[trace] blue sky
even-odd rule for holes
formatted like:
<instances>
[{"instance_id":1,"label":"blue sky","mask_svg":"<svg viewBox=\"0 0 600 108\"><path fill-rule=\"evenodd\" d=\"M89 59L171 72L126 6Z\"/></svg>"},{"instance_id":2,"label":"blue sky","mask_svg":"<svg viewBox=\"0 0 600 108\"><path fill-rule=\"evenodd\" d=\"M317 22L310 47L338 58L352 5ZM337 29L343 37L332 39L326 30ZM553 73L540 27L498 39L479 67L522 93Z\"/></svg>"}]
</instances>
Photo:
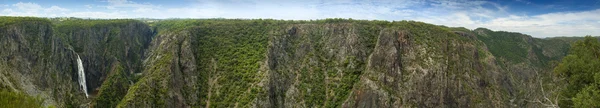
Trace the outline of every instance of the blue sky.
<instances>
[{"instance_id":1,"label":"blue sky","mask_svg":"<svg viewBox=\"0 0 600 108\"><path fill-rule=\"evenodd\" d=\"M262 18L298 20L333 18L346 18L376 20L412 20L441 25L474 29L478 27L483 27L497 30L519 32L538 37L569 36L600 35L600 0L489 0L485 1L465 0L1 0L0 5L0 16L26 16L51 17L111 18L250 18Z\"/></svg>"}]
</instances>

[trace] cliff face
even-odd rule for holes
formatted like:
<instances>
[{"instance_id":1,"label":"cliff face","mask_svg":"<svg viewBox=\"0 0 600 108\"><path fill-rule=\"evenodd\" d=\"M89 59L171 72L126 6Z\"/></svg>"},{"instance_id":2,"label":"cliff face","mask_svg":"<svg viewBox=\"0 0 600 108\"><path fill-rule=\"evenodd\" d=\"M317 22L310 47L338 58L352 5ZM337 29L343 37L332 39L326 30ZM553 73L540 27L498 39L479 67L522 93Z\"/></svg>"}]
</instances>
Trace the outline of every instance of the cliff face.
<instances>
[{"instance_id":1,"label":"cliff face","mask_svg":"<svg viewBox=\"0 0 600 108\"><path fill-rule=\"evenodd\" d=\"M81 20L75 20L73 21L67 21L57 24L55 30L57 31L56 36L59 37L69 44L68 47L73 49L82 59L85 69L87 89L93 97L98 93L97 98L92 100L92 106L96 105L105 106L115 106L124 96L127 92L129 85L138 80L134 75L142 72L142 62L146 51L152 38L153 34L148 25L134 20L93 20L89 21Z\"/></svg>"},{"instance_id":2,"label":"cliff face","mask_svg":"<svg viewBox=\"0 0 600 108\"><path fill-rule=\"evenodd\" d=\"M446 106L455 107L477 107L506 105L501 92L505 91L492 82L495 76L490 74L498 73L494 63L486 62L489 53L484 49L475 45L483 45L479 41L460 36L437 26L415 22L396 22L390 26L362 25L350 23L314 25L288 25L289 33L274 37L272 41L268 56L270 71L274 72L269 78L267 89L270 101L266 102L265 106L286 107L320 106L331 107L394 107L398 106L409 107L442 107Z\"/></svg>"},{"instance_id":3,"label":"cliff face","mask_svg":"<svg viewBox=\"0 0 600 108\"><path fill-rule=\"evenodd\" d=\"M180 107L198 105L199 99L199 92L198 88L205 85L199 85L198 78L200 74L197 70L195 55L192 51L196 48L191 43L192 40L190 35L185 32L181 32L179 33L167 33L159 35L155 38L151 45L148 58L144 62L143 77L137 82L133 86L128 92L123 100L120 102L119 107Z\"/></svg>"},{"instance_id":4,"label":"cliff face","mask_svg":"<svg viewBox=\"0 0 600 108\"><path fill-rule=\"evenodd\" d=\"M17 92L25 92L31 95L42 95L47 104L67 107L71 106L118 107L324 107L513 107L517 106L532 107L543 107L538 103L532 102L554 94L555 85L550 70L555 65L552 61L560 60L568 50L569 42L562 39L537 39L523 34L482 29L470 30L462 28L450 28L418 22L406 21L395 22L343 20L335 19L312 21L238 20L166 20L151 24L153 29L146 24L131 20L91 20L51 21L40 19L29 21L23 18L12 18L21 20L2 26L0 42L3 46L0 53L1 87ZM82 57L89 91L99 91L87 100L77 82L76 54Z\"/></svg>"},{"instance_id":5,"label":"cliff face","mask_svg":"<svg viewBox=\"0 0 600 108\"><path fill-rule=\"evenodd\" d=\"M112 67L116 62L120 62L124 70L125 74L141 73L141 63L146 49L153 35L150 29L146 24L132 20L105 20L107 21L98 20L94 21L67 21L56 25L57 37L62 37L69 45L81 58L84 63L88 88L88 91L94 91L98 89L108 74L109 70L116 67Z\"/></svg>"},{"instance_id":6,"label":"cliff face","mask_svg":"<svg viewBox=\"0 0 600 108\"><path fill-rule=\"evenodd\" d=\"M541 91L543 87L551 90L550 61L559 59L566 54L568 43L546 39L537 39L518 33L487 31L443 27L417 22L401 22L387 23L352 21L298 22L287 23L281 22L234 20L229 21L197 20L185 20L157 23L157 29L163 29L153 41L150 55L146 62L143 81L137 83L139 88L130 90L128 96L119 104L130 107L137 106L174 106L235 107L419 107L501 107L522 106L539 107L541 104L531 102L553 93ZM501 50L516 50L514 54L504 54ZM550 47L548 44L559 44L564 46ZM496 48L511 47L515 45L519 48L501 49ZM190 26L177 29L174 25ZM149 101L157 103L146 104L140 103ZM183 79L188 83L176 83ZM493 45L491 51L487 45Z\"/></svg>"},{"instance_id":7,"label":"cliff face","mask_svg":"<svg viewBox=\"0 0 600 108\"><path fill-rule=\"evenodd\" d=\"M3 17L4 24L1 31L2 56L2 64L3 79L8 79L8 81L2 83L6 89L10 89L16 92L24 92L33 96L40 95L42 99L45 99L45 105L68 106L77 107L89 102L93 99L86 99L81 87L77 81L77 67L76 63L77 55L81 57L83 63L88 90L93 96L104 80L116 62L122 62L126 75L130 76L136 72L140 72L141 61L145 50L152 36L152 33L147 25L133 20L101 21L85 21L82 23L79 21L66 21L56 24L47 19L33 18ZM128 81L122 83L131 83L129 79ZM126 92L127 88L123 88Z\"/></svg>"},{"instance_id":8,"label":"cliff face","mask_svg":"<svg viewBox=\"0 0 600 108\"><path fill-rule=\"evenodd\" d=\"M81 95L80 89L76 82L76 74L75 57L72 51L64 47L65 44L60 39L53 36L53 31L51 22L47 20L35 18L3 18L3 21L10 23L4 23L0 32L1 35L0 44L2 44L0 55L2 59L0 62L0 69L2 73L2 89L7 89L14 92L20 92L39 97L46 99L43 103L47 105L52 104L56 105L62 102L64 102L73 98L85 98L85 95Z\"/></svg>"}]
</instances>

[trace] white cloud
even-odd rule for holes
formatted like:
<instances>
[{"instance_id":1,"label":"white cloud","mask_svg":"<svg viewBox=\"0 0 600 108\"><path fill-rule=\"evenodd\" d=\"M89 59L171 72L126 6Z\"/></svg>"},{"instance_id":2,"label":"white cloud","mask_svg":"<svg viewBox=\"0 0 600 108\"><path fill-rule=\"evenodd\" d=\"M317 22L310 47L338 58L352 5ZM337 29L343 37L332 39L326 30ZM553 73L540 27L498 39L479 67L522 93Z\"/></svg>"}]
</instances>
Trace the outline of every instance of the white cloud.
<instances>
[{"instance_id":1,"label":"white cloud","mask_svg":"<svg viewBox=\"0 0 600 108\"><path fill-rule=\"evenodd\" d=\"M244 0L238 1L202 1L187 7L165 9L170 17L181 17L204 18L213 18L217 17L226 18L264 18L287 19L307 19L316 17L317 12L314 6L310 6L310 1L299 2L291 1L286 2L276 1L267 2ZM182 13L180 14L170 14L172 13ZM235 4L237 5L230 5Z\"/></svg>"},{"instance_id":2,"label":"white cloud","mask_svg":"<svg viewBox=\"0 0 600 108\"><path fill-rule=\"evenodd\" d=\"M159 11L151 8L139 8L135 10L133 10L133 12L140 13L156 12L157 12Z\"/></svg>"},{"instance_id":3,"label":"white cloud","mask_svg":"<svg viewBox=\"0 0 600 108\"><path fill-rule=\"evenodd\" d=\"M361 19L380 19L384 20L388 19L392 19L398 16L402 16L404 17L416 12L415 11L407 8L416 4L423 3L422 1L406 0L381 0L377 1L361 0L342 0L326 1L316 0L294 1L286 1L264 0L255 1L251 0L202 0L197 3L187 7L166 9L165 10L173 12L175 11L183 13L196 13L198 14L187 15L183 14L175 17L181 17L179 16L198 18L212 18L216 17L227 18L261 18L284 19L304 20L313 19L321 19L335 17Z\"/></svg>"},{"instance_id":4,"label":"white cloud","mask_svg":"<svg viewBox=\"0 0 600 108\"><path fill-rule=\"evenodd\" d=\"M527 4L532 4L532 3L526 0L515 0L515 1Z\"/></svg>"},{"instance_id":5,"label":"white cloud","mask_svg":"<svg viewBox=\"0 0 600 108\"><path fill-rule=\"evenodd\" d=\"M51 6L50 8L44 9L46 12L58 12L56 11L60 12L65 11L70 11L68 9L62 8L58 6Z\"/></svg>"},{"instance_id":6,"label":"white cloud","mask_svg":"<svg viewBox=\"0 0 600 108\"><path fill-rule=\"evenodd\" d=\"M109 9L124 8L151 8L158 7L151 4L145 3L147 4L142 4L131 1L125 0L107 0L108 5L106 6L105 7Z\"/></svg>"},{"instance_id":7,"label":"white cloud","mask_svg":"<svg viewBox=\"0 0 600 108\"><path fill-rule=\"evenodd\" d=\"M11 5L17 8L17 9L23 11L24 13L22 14L33 14L39 12L37 11L44 9L41 6L35 3L27 2L29 3L18 2L20 3L18 3Z\"/></svg>"},{"instance_id":8,"label":"white cloud","mask_svg":"<svg viewBox=\"0 0 600 108\"><path fill-rule=\"evenodd\" d=\"M434 24L439 24L448 26L463 27L474 29L478 27L483 27L495 30L504 31L519 32L537 37L567 36L600 35L600 23L594 23L596 22L600 22L600 9L595 10L574 12L557 12L531 16L523 15L514 15L510 14L505 16L496 16L487 18L487 20L475 20L476 16L467 15L462 12L454 12L454 14L421 18L416 18L416 20Z\"/></svg>"},{"instance_id":9,"label":"white cloud","mask_svg":"<svg viewBox=\"0 0 600 108\"><path fill-rule=\"evenodd\" d=\"M87 18L101 18L105 19L114 18L130 18L127 13L123 12L73 12L71 13L65 14L64 16L74 17Z\"/></svg>"},{"instance_id":10,"label":"white cloud","mask_svg":"<svg viewBox=\"0 0 600 108\"><path fill-rule=\"evenodd\" d=\"M5 9L1 12L5 13L9 13L13 12L12 9Z\"/></svg>"},{"instance_id":11,"label":"white cloud","mask_svg":"<svg viewBox=\"0 0 600 108\"><path fill-rule=\"evenodd\" d=\"M532 35L537 37L560 36L572 36L595 35L600 35L600 24L594 22L600 21L600 9L595 10L576 12L561 12L544 14L532 16L512 16L501 18L497 18L486 23L480 24L484 27L488 27L492 29L520 32Z\"/></svg>"},{"instance_id":12,"label":"white cloud","mask_svg":"<svg viewBox=\"0 0 600 108\"><path fill-rule=\"evenodd\" d=\"M461 3L466 1L459 0L457 1L436 1L430 2L431 8L424 8L418 9L416 13L410 13L403 19L421 21L433 24L467 28L474 29L480 27L489 28L493 30L519 32L531 35L535 37L568 36L600 35L600 9L587 11L573 12L557 12L531 16L525 15L515 15L506 11L509 11L509 7L490 2L477 2ZM402 17L395 17L395 18L385 20L402 20ZM378 19L385 18L385 16L377 16ZM484 7L484 5L488 5L488 7Z\"/></svg>"},{"instance_id":13,"label":"white cloud","mask_svg":"<svg viewBox=\"0 0 600 108\"><path fill-rule=\"evenodd\" d=\"M178 7L163 7L147 3L141 3L125 0L107 0L105 5L98 4L92 5L84 5L83 9L77 9L73 8L69 9L53 6L46 8L34 3L24 3L20 2L12 5L12 8L2 9L2 15L19 16L30 16L53 17L59 16L91 18L204 18L260 18L306 20L310 19L339 18L390 20L412 20L421 21L433 24L467 28L474 29L478 27L484 27L494 30L511 31L524 33L537 37L557 36L568 35L600 35L600 9L596 10L573 12L557 12L530 16L525 14L521 15L514 14L510 7L487 1L447 0L438 1L434 0L380 0L376 1L364 0L342 0L324 1L320 0L290 1L262 0L255 1L251 0L202 0L185 4ZM110 9L91 10L93 7L101 7Z\"/></svg>"}]
</instances>

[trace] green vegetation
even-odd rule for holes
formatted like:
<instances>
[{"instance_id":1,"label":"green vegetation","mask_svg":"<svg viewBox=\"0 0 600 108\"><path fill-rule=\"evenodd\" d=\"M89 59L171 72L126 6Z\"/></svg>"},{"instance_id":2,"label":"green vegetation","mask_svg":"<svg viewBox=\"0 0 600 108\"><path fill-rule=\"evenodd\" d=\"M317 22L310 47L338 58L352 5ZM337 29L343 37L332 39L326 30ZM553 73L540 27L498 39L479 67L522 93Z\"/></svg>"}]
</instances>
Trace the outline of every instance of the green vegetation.
<instances>
[{"instance_id":1,"label":"green vegetation","mask_svg":"<svg viewBox=\"0 0 600 108\"><path fill-rule=\"evenodd\" d=\"M486 29L480 28L475 30L483 31L486 35L478 35L478 38L486 44L489 50L494 56L503 58L514 63L518 63L523 62L527 59L527 51L528 51L527 47L527 43L525 39L525 34L506 32L502 31L496 32Z\"/></svg>"},{"instance_id":2,"label":"green vegetation","mask_svg":"<svg viewBox=\"0 0 600 108\"><path fill-rule=\"evenodd\" d=\"M120 47L124 46L124 42L120 41L124 39L125 32L132 32L123 30L132 30L125 27L131 24L142 23L135 20L92 20L74 19L70 20L55 22L54 26L55 35L59 38L61 38L63 42L67 43L72 46L77 53L84 52L86 45L84 44L90 44L90 42L99 41L94 39L100 38L102 42L94 43L100 45L96 46L88 46L89 47L108 46L110 45ZM114 51L116 50L125 51L121 48L115 48L113 47L109 50ZM140 42L144 40L136 40L131 43L139 44L143 44ZM139 36L130 36L133 37L146 37L138 35ZM106 53L109 54L115 54L113 53ZM96 32L90 32L94 30ZM134 35L133 33L128 35Z\"/></svg>"},{"instance_id":3,"label":"green vegetation","mask_svg":"<svg viewBox=\"0 0 600 108\"><path fill-rule=\"evenodd\" d=\"M101 87L97 96L94 100L93 102L96 102L92 105L98 107L108 107L112 108L116 107L116 106L126 94L129 87L129 81L130 81L126 74L124 70L124 67L119 64L121 63L117 63L112 66L114 66L107 79L103 82Z\"/></svg>"},{"instance_id":4,"label":"green vegetation","mask_svg":"<svg viewBox=\"0 0 600 108\"><path fill-rule=\"evenodd\" d=\"M167 98L167 92L169 88L167 84L167 78L171 77L169 71L169 67L170 61L174 59L172 55L165 53L159 58L154 61L147 66L144 74L147 74L138 81L127 90L127 93L121 100L116 107L119 108L127 107L130 105L142 107L165 107L165 102Z\"/></svg>"},{"instance_id":5,"label":"green vegetation","mask_svg":"<svg viewBox=\"0 0 600 108\"><path fill-rule=\"evenodd\" d=\"M0 16L0 28L10 27L8 26L11 25L15 25L13 24L20 25L27 25L27 23L40 23L38 22L49 24L50 22L50 20L42 18L30 17L14 17Z\"/></svg>"},{"instance_id":6,"label":"green vegetation","mask_svg":"<svg viewBox=\"0 0 600 108\"><path fill-rule=\"evenodd\" d=\"M563 99L558 103L562 107L572 107L585 108L600 107L600 86L600 43L597 39L587 36L584 41L579 41L574 43L569 52L569 53L555 69L554 72L567 81L567 87L560 94L569 99Z\"/></svg>"},{"instance_id":7,"label":"green vegetation","mask_svg":"<svg viewBox=\"0 0 600 108\"><path fill-rule=\"evenodd\" d=\"M549 75L533 73L538 70L545 71L552 65L549 61L560 60L566 53L573 38L559 38L539 39L518 33L490 30L481 28L473 31L468 29L440 26L414 21L374 21L332 18L334 19L293 21L264 19L249 20L243 19L175 19L144 23L134 20L87 20L75 18L51 19L24 17L0 17L0 28L15 27L25 40L23 46L19 43L7 43L3 49L29 47L34 48L18 51L31 51L0 55L3 60L14 60L0 65L7 67L26 67L32 64L42 68L33 67L31 74L45 75L50 77L39 77L44 81L32 82L38 86L50 86L59 107L78 107L89 101L93 107L161 107L178 106L205 107L289 107L343 107L344 102L350 102L344 105L379 104L383 101L388 102L383 104L422 107L444 107L427 105L439 104L451 107L467 106L480 107L484 105L502 105L506 104L532 107L525 100L538 96L530 83ZM598 43L586 38L586 41L575 43L570 54L556 69L557 74L569 80L569 86L561 95L570 99L561 101L561 106L598 107L600 82L598 55ZM79 90L71 80L72 64L60 65L69 61L72 55L70 48L85 59L86 70L94 70L93 80L105 79L100 86L98 96L93 100L84 100L84 96L72 93ZM21 107L17 106L1 106L16 101L29 105L23 107L39 107L37 98L14 92L2 91L0 107ZM381 36L387 43L376 49L383 54L374 54ZM65 69L40 72L36 72L54 66ZM0 84L0 88L11 88L9 84ZM14 59L21 53L30 55ZM8 63L23 63L16 66ZM11 40L0 37L0 41ZM359 99L381 99L370 101ZM381 59L371 59L376 55ZM56 59L63 60L59 62L52 62ZM150 49L148 44L155 44ZM5 69L11 72L15 69Z\"/></svg>"},{"instance_id":8,"label":"green vegetation","mask_svg":"<svg viewBox=\"0 0 600 108\"><path fill-rule=\"evenodd\" d=\"M154 22L150 24L153 28L154 30L159 32L161 34L158 34L158 35L166 33L178 33L183 30L192 27L197 26L201 24L201 21L199 20L162 20L164 21Z\"/></svg>"},{"instance_id":9,"label":"green vegetation","mask_svg":"<svg viewBox=\"0 0 600 108\"><path fill-rule=\"evenodd\" d=\"M43 100L41 98L37 97L33 97L22 93L12 92L11 92L7 90L0 90L0 107L5 108L40 108L44 107L42 105Z\"/></svg>"},{"instance_id":10,"label":"green vegetation","mask_svg":"<svg viewBox=\"0 0 600 108\"><path fill-rule=\"evenodd\" d=\"M236 103L245 107L250 107L252 101L260 94L264 92L256 85L261 79L257 73L259 70L260 62L264 60L266 51L269 32L273 29L279 27L274 25L267 25L258 21L245 20L223 21L213 21L207 20L200 27L188 29L192 32L192 36L197 36L195 44L198 49L197 53L198 65L202 73L214 73L212 74L203 74L200 82L207 83L209 78L217 78L217 85L222 86L209 92L208 87L201 88L204 93L213 92L212 97L210 101L211 107L234 107ZM209 95L202 93L203 97Z\"/></svg>"},{"instance_id":11,"label":"green vegetation","mask_svg":"<svg viewBox=\"0 0 600 108\"><path fill-rule=\"evenodd\" d=\"M38 55L43 57L48 58L51 52L50 46L45 45L43 44L51 41L52 32L51 29L51 23L48 19L31 17L12 17L0 16L0 37L4 36L9 38L8 33L12 32L16 34L20 34L24 35L24 41L28 41L27 45L33 49L37 49L29 52L28 55ZM17 30L19 31L11 31L11 29ZM7 48L7 45L2 46ZM7 42L2 44L8 44Z\"/></svg>"},{"instance_id":12,"label":"green vegetation","mask_svg":"<svg viewBox=\"0 0 600 108\"><path fill-rule=\"evenodd\" d=\"M133 78L132 73L141 73L142 67L142 60L146 49L153 35L149 27L143 23L136 20L126 19L112 19L108 20L100 19L90 20L74 18L67 18L63 19L58 18L54 19L50 19L53 24L52 29L56 45L63 45L56 48L62 48L71 49L84 59L88 60L86 70L96 70L86 72L100 72L92 74L101 74L106 76L96 76L87 80L96 80L96 84L89 84L88 87L98 87L99 93L98 97L92 102L95 106L104 107L114 107L126 94L131 82L136 82L138 78ZM77 102L79 97L74 97L68 94L64 103L68 106L79 106ZM101 77L107 78L103 82L97 81ZM72 53L68 49L67 53ZM50 50L51 48L46 48Z\"/></svg>"},{"instance_id":13,"label":"green vegetation","mask_svg":"<svg viewBox=\"0 0 600 108\"><path fill-rule=\"evenodd\" d=\"M306 107L339 107L346 100L365 68L365 55L359 58L354 55L346 55L344 60L338 60L337 51L332 53L328 48L339 49L328 39L334 39L336 35L340 35L344 38L351 33L342 34L354 26L355 33L359 34L358 38L361 54L370 54L374 48L381 29L388 27L401 30L409 31L410 38L415 40L420 44L424 44L429 47L438 47L440 43L446 42L448 38L465 39L437 26L420 22L408 21L395 22L333 19L310 21L250 20L233 20L209 19L205 20L186 20L164 21L155 23L156 30L170 32L159 32L159 34L172 33L171 31L188 31L195 37L195 45L199 49L196 54L201 71L202 75L200 85L214 86L206 82L216 79L215 88L204 86L199 89L203 91L200 97L210 97L210 105L217 107L232 107L236 105L249 106L258 96L266 92L254 85L262 78L258 74L260 63L264 60L269 39L279 39L288 34L289 26L306 26L303 30L310 31L296 36L292 36L281 44L286 44L284 51L274 53L286 53L289 58L296 58L303 48L310 47L306 56L295 59L298 61L281 62L285 64L297 64L303 67L284 66L280 69L274 69L286 78L292 79L295 72L284 68L291 68L298 69L300 99L305 100ZM330 31L320 24L334 24ZM429 53L441 53L439 49L431 49ZM208 103L200 103L204 106Z\"/></svg>"},{"instance_id":14,"label":"green vegetation","mask_svg":"<svg viewBox=\"0 0 600 108\"><path fill-rule=\"evenodd\" d=\"M203 20L166 20L153 23L155 30L159 31L158 34L173 33L177 33L181 31L188 31L193 36L194 44L197 48L196 57L200 72L208 74L201 74L200 85L212 85L208 84L209 80L216 80L215 86L219 88L211 88L206 86L200 87L202 98L210 97L210 106L221 107L232 107L236 105L247 107L260 95L264 95L265 91L256 85L264 76L258 75L259 67L264 60L267 51L269 39L278 38L289 33L287 27L295 25L326 24L349 24L353 26L357 26L356 30L361 34L359 41L364 42L367 46L366 52L370 52L374 46L381 26L385 26L391 22L383 21L369 21L338 19L329 19L313 21L302 21L264 20L220 19L205 19ZM330 34L324 34L323 27L309 34L306 34L309 39L303 40L292 40L290 48L284 49L290 54L294 54L298 48L302 48L297 42L306 42L310 40L311 47L315 49L308 58L319 58L319 65L312 65L305 67L299 72L300 76L300 85L305 99L308 106L319 106L326 105L331 107L340 105L348 95L352 89L353 85L358 81L364 67L363 61L357 61L357 57L347 57L346 63L338 63L335 61L345 61L332 59L326 55L330 55L324 47ZM331 80L335 82L327 85L323 82L327 80ZM336 67L341 68L343 73L338 73ZM326 73L329 74L330 79L325 79ZM206 105L205 101L201 101L201 105ZM292 73L282 73L281 74L289 75ZM329 92L334 95L327 95Z\"/></svg>"},{"instance_id":15,"label":"green vegetation","mask_svg":"<svg viewBox=\"0 0 600 108\"><path fill-rule=\"evenodd\" d=\"M500 65L505 63L504 62L510 63L504 65L523 63L527 64L531 64L534 66L544 68L551 68L555 65L548 64L552 61L557 61L561 59L565 56L569 48L569 43L574 42L571 40L575 40L578 38L549 38L543 39L533 38L524 34L512 32L500 31L492 31L488 29L483 28L479 28L474 31L478 32L477 38L486 44L481 45L486 45L490 52L496 57L501 58L506 61L498 61Z\"/></svg>"},{"instance_id":16,"label":"green vegetation","mask_svg":"<svg viewBox=\"0 0 600 108\"><path fill-rule=\"evenodd\" d=\"M341 107L342 104L348 96L350 92L353 88L355 83L359 81L359 77L365 69L364 62L360 62L355 58L357 57L348 57L341 65L340 67L344 69L341 73L341 74L336 73L338 72L333 73L334 69L327 72L329 73L328 77L335 78L341 78L341 79L334 80L330 80L336 83L332 84L330 84L326 87L331 90L335 95L330 98L325 102L327 102L324 107L330 107L328 108L337 107ZM344 76L339 76L342 75Z\"/></svg>"}]
</instances>

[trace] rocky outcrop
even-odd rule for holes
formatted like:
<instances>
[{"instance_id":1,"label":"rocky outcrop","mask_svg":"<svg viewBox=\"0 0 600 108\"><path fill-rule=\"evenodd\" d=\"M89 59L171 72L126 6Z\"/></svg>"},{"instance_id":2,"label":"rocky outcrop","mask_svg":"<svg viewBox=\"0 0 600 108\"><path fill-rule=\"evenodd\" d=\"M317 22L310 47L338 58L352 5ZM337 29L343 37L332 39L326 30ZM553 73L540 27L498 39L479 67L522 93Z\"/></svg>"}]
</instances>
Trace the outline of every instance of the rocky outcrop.
<instances>
[{"instance_id":1,"label":"rocky outcrop","mask_svg":"<svg viewBox=\"0 0 600 108\"><path fill-rule=\"evenodd\" d=\"M88 91L97 91L114 63L119 62L123 65L125 73L129 75L136 73L141 73L141 65L146 50L153 36L152 32L146 24L132 20L100 21L85 22L82 24L78 23L72 24L73 23L59 24L56 29L59 33L58 35L64 38L80 57L84 63L88 88Z\"/></svg>"},{"instance_id":2,"label":"rocky outcrop","mask_svg":"<svg viewBox=\"0 0 600 108\"><path fill-rule=\"evenodd\" d=\"M0 55L2 59L0 62L1 77L5 82L0 85L3 85L2 89L8 89L17 92L22 92L34 96L40 96L44 100L44 105L63 105L84 102L86 101L75 101L71 99L81 98L85 98L85 95L74 96L73 94L83 94L80 88L77 84L76 61L76 57L72 50L63 46L68 46L61 39L54 36L54 32L50 21L44 19L30 18L6 18L2 21L14 21L15 23L2 26L0 32L0 44L2 44Z\"/></svg>"},{"instance_id":3,"label":"rocky outcrop","mask_svg":"<svg viewBox=\"0 0 600 108\"><path fill-rule=\"evenodd\" d=\"M0 46L0 88L40 96L46 100L44 104L65 107L339 107L542 107L532 101L552 93L543 92L553 87L550 70L553 65L551 61L560 60L568 48L568 42L563 40L539 39L522 34L481 29L450 28L412 21L387 22L382 21L328 20L311 21L233 20L209 19L205 20L167 20L154 23L153 31L147 24L132 20L76 20L54 23L45 19L14 18L19 23L2 23ZM77 83L76 55L80 55L85 68L88 91L100 91L87 99Z\"/></svg>"},{"instance_id":4,"label":"rocky outcrop","mask_svg":"<svg viewBox=\"0 0 600 108\"><path fill-rule=\"evenodd\" d=\"M4 89L9 89L16 92L22 92L34 96L41 96L45 105L52 105L64 107L73 107L86 106L91 100L84 95L81 88L78 83L76 59L76 55L80 55L85 69L88 88L88 91L96 91L108 74L115 62L122 62L121 64L127 72L127 76L139 71L145 50L152 36L149 27L145 24L131 20L119 22L101 21L94 21L72 24L77 21L66 21L56 26L47 19L35 18L3 17L3 21L10 22L14 22L2 26L0 43L3 46L0 55L3 59L0 64L3 75L0 78L7 82L2 83Z\"/></svg>"},{"instance_id":5,"label":"rocky outcrop","mask_svg":"<svg viewBox=\"0 0 600 108\"><path fill-rule=\"evenodd\" d=\"M539 88L534 83L543 77L533 77L544 71L545 67L537 67L532 63L521 63L517 61L506 61L505 56L496 57L488 48L485 41L478 40L484 36L498 36L493 34L482 34L491 31L446 31L450 29L417 22L394 22L393 26L367 25L346 22L317 24L275 24L270 28L262 28L257 31L266 31L265 35L257 35L253 33L258 26L252 24L257 22L234 22L230 25L199 25L176 32L162 31L163 35L153 41L150 55L145 64L144 76L141 81L136 83L137 87L133 87L120 105L127 107L182 106L226 107L488 107L539 106L526 101L534 99L540 94L524 95L523 92L539 92ZM536 50L526 50L533 53L525 57L534 60L540 59ZM520 43L525 45L540 46L533 40ZM255 62L247 62L254 60L250 56L265 57ZM262 53L250 53L246 51L248 47ZM266 35L269 41L256 41ZM190 85L191 79L199 78L196 83ZM259 64L255 68L244 63ZM184 91L195 90L200 92L184 93ZM233 25L238 28L224 29ZM191 40L192 46L186 45ZM188 83L180 82L182 78ZM178 78L178 74L186 75ZM198 96L200 98L184 98ZM505 64L515 64L508 67ZM182 54L188 56L176 56Z\"/></svg>"},{"instance_id":6,"label":"rocky outcrop","mask_svg":"<svg viewBox=\"0 0 600 108\"><path fill-rule=\"evenodd\" d=\"M129 91L125 98L120 102L119 107L188 107L198 105L199 86L198 79L199 73L197 71L195 55L193 52L195 47L192 44L192 38L187 32L182 32L178 33L168 33L157 36L152 43L149 52L148 58L144 62L143 76Z\"/></svg>"}]
</instances>

